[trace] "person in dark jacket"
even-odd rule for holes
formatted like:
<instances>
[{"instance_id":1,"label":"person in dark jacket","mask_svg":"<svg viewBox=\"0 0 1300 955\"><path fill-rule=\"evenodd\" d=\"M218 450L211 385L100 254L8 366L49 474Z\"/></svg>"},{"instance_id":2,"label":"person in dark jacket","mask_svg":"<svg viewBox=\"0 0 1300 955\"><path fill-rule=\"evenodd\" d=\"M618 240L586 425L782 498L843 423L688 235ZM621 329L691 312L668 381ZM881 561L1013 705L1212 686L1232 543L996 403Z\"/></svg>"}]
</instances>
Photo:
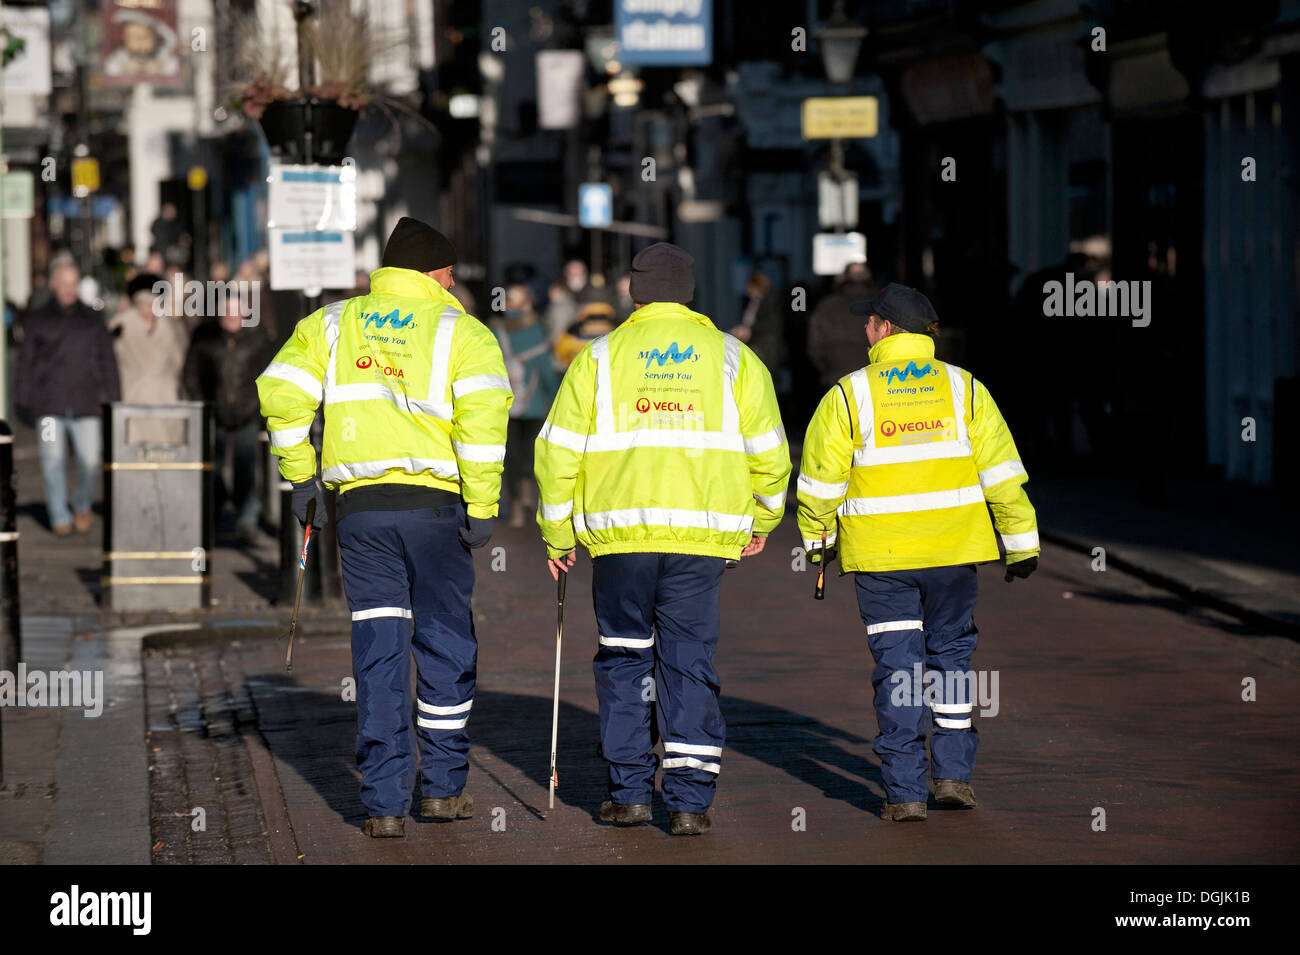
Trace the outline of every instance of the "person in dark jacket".
<instances>
[{"instance_id":1,"label":"person in dark jacket","mask_svg":"<svg viewBox=\"0 0 1300 955\"><path fill-rule=\"evenodd\" d=\"M819 303L809 319L807 355L819 374L822 393L834 387L841 378L866 364L866 345L862 333L862 320L850 312L852 302L875 298L875 288L871 272L866 263L851 263L838 279L835 290Z\"/></svg>"},{"instance_id":2,"label":"person in dark jacket","mask_svg":"<svg viewBox=\"0 0 1300 955\"><path fill-rule=\"evenodd\" d=\"M780 382L784 343L784 322L777 298L773 292L771 279L761 271L756 269L751 272L746 285L746 301L740 323L729 332L747 344L767 367L775 382Z\"/></svg>"},{"instance_id":3,"label":"person in dark jacket","mask_svg":"<svg viewBox=\"0 0 1300 955\"><path fill-rule=\"evenodd\" d=\"M15 402L21 418L38 426L40 458L50 527L60 536L89 531L91 524L91 500L101 462L101 403L120 400L119 377L111 337L102 315L79 300L80 269L74 264L66 261L55 266L50 277L51 300L28 314L23 324L24 335L18 363ZM69 509L66 476L66 447L70 439L76 464L76 479Z\"/></svg>"},{"instance_id":4,"label":"person in dark jacket","mask_svg":"<svg viewBox=\"0 0 1300 955\"><path fill-rule=\"evenodd\" d=\"M258 463L258 436L261 429L260 400L255 381L272 357L272 345L260 326L243 327L238 296L227 299L227 312L217 320L204 323L195 331L187 355L181 382L189 399L210 402L214 407L214 467L217 478L216 510L219 517L227 502L232 504L236 514L235 530L240 539L249 540L254 536L260 514L260 501L254 489ZM232 488L227 488L222 476L228 446L232 449Z\"/></svg>"}]
</instances>

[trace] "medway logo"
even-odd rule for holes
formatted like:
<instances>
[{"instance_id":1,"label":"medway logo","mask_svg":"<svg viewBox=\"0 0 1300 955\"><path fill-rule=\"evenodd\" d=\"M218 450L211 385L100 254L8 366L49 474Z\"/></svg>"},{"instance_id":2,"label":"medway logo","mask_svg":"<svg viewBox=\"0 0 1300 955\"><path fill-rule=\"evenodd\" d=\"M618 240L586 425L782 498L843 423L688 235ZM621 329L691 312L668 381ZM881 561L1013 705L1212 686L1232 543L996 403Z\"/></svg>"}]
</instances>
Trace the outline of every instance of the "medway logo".
<instances>
[{"instance_id":1,"label":"medway logo","mask_svg":"<svg viewBox=\"0 0 1300 955\"><path fill-rule=\"evenodd\" d=\"M652 362L657 362L658 366L663 367L670 359L675 365L688 361L699 361L699 355L695 353L693 345L688 347L684 352L679 351L678 344L674 341L667 350L662 352L658 348L647 351L641 351L638 356L646 360L645 369L649 368Z\"/></svg>"},{"instance_id":2,"label":"medway logo","mask_svg":"<svg viewBox=\"0 0 1300 955\"><path fill-rule=\"evenodd\" d=\"M944 430L948 425L946 419L934 419L930 421L909 421L898 423L891 420L883 420L880 425L880 433L886 437L891 437L901 430L906 433L922 433L937 430Z\"/></svg>"},{"instance_id":3,"label":"medway logo","mask_svg":"<svg viewBox=\"0 0 1300 955\"><path fill-rule=\"evenodd\" d=\"M891 368L879 372L879 377L885 378L887 385L896 381L906 381L910 373L912 378L917 379L928 376L938 375L938 370L933 368L929 363L919 369L914 361L910 361L903 369Z\"/></svg>"},{"instance_id":4,"label":"medway logo","mask_svg":"<svg viewBox=\"0 0 1300 955\"><path fill-rule=\"evenodd\" d=\"M399 317L399 309L395 309L384 315L377 313L360 313L363 321L363 329L372 325L377 328L390 327L394 329L401 329L409 327L414 328L418 326L413 323L413 314L407 314L404 318Z\"/></svg>"}]
</instances>

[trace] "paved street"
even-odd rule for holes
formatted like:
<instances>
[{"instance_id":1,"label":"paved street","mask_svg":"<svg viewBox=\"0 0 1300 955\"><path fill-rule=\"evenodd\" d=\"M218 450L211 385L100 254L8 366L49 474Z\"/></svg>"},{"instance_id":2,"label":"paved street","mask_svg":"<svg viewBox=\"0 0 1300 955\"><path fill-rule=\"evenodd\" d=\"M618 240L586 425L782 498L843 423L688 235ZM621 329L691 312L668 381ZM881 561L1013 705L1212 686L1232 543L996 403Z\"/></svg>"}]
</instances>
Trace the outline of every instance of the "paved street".
<instances>
[{"instance_id":1,"label":"paved street","mask_svg":"<svg viewBox=\"0 0 1300 955\"><path fill-rule=\"evenodd\" d=\"M883 824L867 648L849 577L831 579L823 604L812 600L814 573L791 570L796 531L789 515L763 554L726 573L719 665L728 731L712 832L700 839L671 839L661 802L653 826L619 830L595 823L603 788L591 660L596 648L588 560L580 559L568 591L556 810L546 812L555 598L535 530L498 526L491 547L504 547L505 570L494 573L490 553L476 555L480 678L470 729L474 820L444 826L410 818L405 841L366 839L353 757L354 705L341 697L350 669L347 608L337 602L306 605L293 674L282 667L288 608L273 605L277 551L269 536L248 552L219 546L212 560L214 606L209 612L123 616L97 609L99 533L56 539L40 525L39 486L29 465L19 483L25 659L30 668L103 668L108 699L103 717L87 720L77 710L8 708L2 712L5 786L0 791L0 862L308 863L373 862L713 862L1294 863L1300 855L1291 797L1300 781L1292 718L1300 680L1300 642L1200 607L1115 568L1094 573L1089 550L1047 546L1039 574L1008 586L994 567L982 570L975 668L998 673L998 714L978 719L981 747L974 784L982 806L973 812L932 809L925 825ZM1243 523L1241 550L1258 550L1269 531ZM1149 548L1139 553L1166 577L1176 571ZM19 460L35 464L30 434L20 434ZM1242 680L1255 680L1257 701L1242 702ZM1042 516L1047 530L1066 518L1059 508ZM1106 831L1092 830L1096 808L1105 809Z\"/></svg>"},{"instance_id":2,"label":"paved street","mask_svg":"<svg viewBox=\"0 0 1300 955\"><path fill-rule=\"evenodd\" d=\"M700 839L670 839L659 802L653 826L618 831L593 821L604 786L590 661L595 643L587 561L581 561L568 590L557 810L545 812L555 595L530 532L501 530L493 542L506 548L507 571L493 573L480 556L476 612L481 647L470 784L478 808L474 820L447 825L409 820L404 841L371 841L360 834L363 812L351 755L355 713L340 691L350 672L345 620L313 622L296 651L294 673L286 676L279 640L224 639L147 651L154 861L399 862L658 862L1209 863L1294 862L1300 855L1292 803L1300 765L1293 739L1292 702L1300 688L1300 647L1285 638L1243 634L1239 625L1209 613L1189 614L1179 601L1118 572L1093 573L1085 557L1050 547L1037 577L1007 586L992 568L982 571L976 668L998 671L1000 712L978 722L982 747L974 786L983 805L973 812L933 809L925 825L885 824L876 815L882 796L878 762L871 751L870 661L848 578L833 579L824 604L812 601L813 576L789 569L794 525L788 518L764 555L728 573L724 588L724 632L718 657L728 729L713 832ZM207 805L207 832L190 831L188 813ZM1257 680L1258 701L1240 700L1245 676ZM1106 831L1092 830L1095 808L1105 809ZM249 812L257 810L266 833L264 849Z\"/></svg>"}]
</instances>

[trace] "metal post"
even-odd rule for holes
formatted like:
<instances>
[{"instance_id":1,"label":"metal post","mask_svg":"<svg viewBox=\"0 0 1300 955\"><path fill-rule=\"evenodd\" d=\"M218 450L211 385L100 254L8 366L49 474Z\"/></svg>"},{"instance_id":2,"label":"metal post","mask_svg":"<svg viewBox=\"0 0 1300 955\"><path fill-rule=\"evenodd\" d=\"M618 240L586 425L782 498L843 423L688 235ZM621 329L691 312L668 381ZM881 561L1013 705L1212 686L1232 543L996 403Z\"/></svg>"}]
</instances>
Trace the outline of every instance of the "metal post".
<instances>
[{"instance_id":1,"label":"metal post","mask_svg":"<svg viewBox=\"0 0 1300 955\"><path fill-rule=\"evenodd\" d=\"M194 231L192 250L193 260L191 270L199 282L207 282L209 261L207 212L206 205L206 183L204 188L194 189L191 185L191 208Z\"/></svg>"},{"instance_id":2,"label":"metal post","mask_svg":"<svg viewBox=\"0 0 1300 955\"><path fill-rule=\"evenodd\" d=\"M314 83L314 64L307 47L305 36L307 22L315 15L315 4L306 0L295 0L293 10L297 28L297 40L299 83L299 92L305 101L304 114L304 133L302 145L302 163L310 165L314 161L313 122L313 99L307 91Z\"/></svg>"},{"instance_id":3,"label":"metal post","mask_svg":"<svg viewBox=\"0 0 1300 955\"><path fill-rule=\"evenodd\" d=\"M13 480L13 433L7 422L0 418L0 669L15 673L21 652L21 637L19 607L18 536L16 529L16 496ZM3 733L0 727L0 787L3 787Z\"/></svg>"},{"instance_id":4,"label":"metal post","mask_svg":"<svg viewBox=\"0 0 1300 955\"><path fill-rule=\"evenodd\" d=\"M0 420L0 670L14 671L21 654L21 635L19 609L18 534L16 527L16 491L13 479L13 433L7 421Z\"/></svg>"},{"instance_id":5,"label":"metal post","mask_svg":"<svg viewBox=\"0 0 1300 955\"><path fill-rule=\"evenodd\" d=\"M829 170L836 187L838 201L840 206L838 220L832 230L836 233L841 233L845 231L847 219L847 211L845 203L843 184L844 172L844 151L843 140L835 137L831 142L830 147Z\"/></svg>"},{"instance_id":6,"label":"metal post","mask_svg":"<svg viewBox=\"0 0 1300 955\"><path fill-rule=\"evenodd\" d=\"M4 242L5 220L3 214L3 189L0 187L0 420L6 420L9 415L9 396L8 351L7 347L8 329L5 325L4 317L5 255ZM0 176L7 175L8 167L3 148L4 103L2 69L0 69ZM0 0L0 16L3 10L3 0Z\"/></svg>"},{"instance_id":7,"label":"metal post","mask_svg":"<svg viewBox=\"0 0 1300 955\"><path fill-rule=\"evenodd\" d=\"M299 556L298 522L293 513L291 487L284 487L280 492L280 512L279 535L280 552L278 594L278 602L287 605L293 600L297 581L297 567Z\"/></svg>"}]
</instances>

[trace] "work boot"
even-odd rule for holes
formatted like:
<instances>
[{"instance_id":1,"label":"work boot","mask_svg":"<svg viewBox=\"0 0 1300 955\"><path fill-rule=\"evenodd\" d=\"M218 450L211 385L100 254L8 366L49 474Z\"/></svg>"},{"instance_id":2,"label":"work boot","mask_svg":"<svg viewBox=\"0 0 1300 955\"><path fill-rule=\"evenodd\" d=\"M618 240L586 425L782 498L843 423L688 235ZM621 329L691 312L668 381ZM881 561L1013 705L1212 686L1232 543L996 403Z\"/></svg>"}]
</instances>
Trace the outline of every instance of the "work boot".
<instances>
[{"instance_id":1,"label":"work boot","mask_svg":"<svg viewBox=\"0 0 1300 955\"><path fill-rule=\"evenodd\" d=\"M652 821L652 814L651 805L647 803L627 804L619 804L610 799L606 799L601 805L599 811L599 817L602 822L612 823L618 826L631 826Z\"/></svg>"},{"instance_id":2,"label":"work boot","mask_svg":"<svg viewBox=\"0 0 1300 955\"><path fill-rule=\"evenodd\" d=\"M707 813L670 812L670 835L699 835L711 829L711 820Z\"/></svg>"},{"instance_id":3,"label":"work boot","mask_svg":"<svg viewBox=\"0 0 1300 955\"><path fill-rule=\"evenodd\" d=\"M366 819L364 830L367 836L374 838L404 838L404 818L395 816L374 816Z\"/></svg>"},{"instance_id":4,"label":"work boot","mask_svg":"<svg viewBox=\"0 0 1300 955\"><path fill-rule=\"evenodd\" d=\"M908 802L892 804L886 800L881 809L881 819L888 821L924 821L927 816L927 808L925 802Z\"/></svg>"},{"instance_id":5,"label":"work boot","mask_svg":"<svg viewBox=\"0 0 1300 955\"><path fill-rule=\"evenodd\" d=\"M429 798L423 798L421 802L421 817L442 821L449 821L472 818L474 809L473 798L465 793L457 796Z\"/></svg>"},{"instance_id":6,"label":"work boot","mask_svg":"<svg viewBox=\"0 0 1300 955\"><path fill-rule=\"evenodd\" d=\"M977 806L970 783L966 781L947 779L935 779L935 799L937 803L972 808Z\"/></svg>"}]
</instances>

